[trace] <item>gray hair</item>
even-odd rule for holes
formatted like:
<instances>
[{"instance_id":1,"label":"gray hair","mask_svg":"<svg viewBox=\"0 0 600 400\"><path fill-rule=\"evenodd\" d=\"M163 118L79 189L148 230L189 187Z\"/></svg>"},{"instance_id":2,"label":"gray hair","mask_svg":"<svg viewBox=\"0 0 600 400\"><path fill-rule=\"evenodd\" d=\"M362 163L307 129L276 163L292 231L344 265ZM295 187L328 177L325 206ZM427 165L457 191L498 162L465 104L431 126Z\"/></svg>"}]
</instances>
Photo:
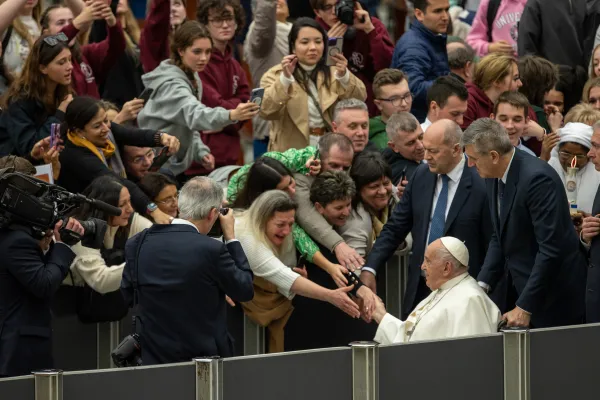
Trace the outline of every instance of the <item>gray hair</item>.
<instances>
[{"instance_id":1,"label":"gray hair","mask_svg":"<svg viewBox=\"0 0 600 400\"><path fill-rule=\"evenodd\" d=\"M460 69L466 67L468 62L474 62L475 56L475 52L473 48L465 42L461 41L462 46L458 46L448 51L448 62L450 69Z\"/></svg>"},{"instance_id":2,"label":"gray hair","mask_svg":"<svg viewBox=\"0 0 600 400\"><path fill-rule=\"evenodd\" d=\"M462 147L472 144L476 152L480 154L487 154L491 151L495 151L502 155L506 154L513 150L513 146L506 131L502 125L496 121L489 118L481 118L472 123L463 134L460 142Z\"/></svg>"},{"instance_id":3,"label":"gray hair","mask_svg":"<svg viewBox=\"0 0 600 400\"><path fill-rule=\"evenodd\" d=\"M345 99L338 102L335 107L333 117L333 121L339 124L340 120L339 118L341 112L345 110L362 110L368 112L368 108L365 102L362 101L355 98L348 98L350 99Z\"/></svg>"},{"instance_id":4,"label":"gray hair","mask_svg":"<svg viewBox=\"0 0 600 400\"><path fill-rule=\"evenodd\" d=\"M463 268L468 270L468 266L463 265L460 261L458 261L443 245L441 246L440 246L436 253L437 257L438 257L444 262L450 262L456 270L458 268Z\"/></svg>"},{"instance_id":5,"label":"gray hair","mask_svg":"<svg viewBox=\"0 0 600 400\"><path fill-rule=\"evenodd\" d=\"M419 124L418 120L411 113L405 112L401 112L392 115L389 119L386 126L386 132L390 141L394 140L397 136L399 131L411 133L415 132L418 128Z\"/></svg>"},{"instance_id":6,"label":"gray hair","mask_svg":"<svg viewBox=\"0 0 600 400\"><path fill-rule=\"evenodd\" d=\"M178 205L181 219L190 220L200 220L205 219L213 208L219 209L222 205L224 198L224 194L223 190L219 184L211 178L203 177L195 177L186 183L180 191L178 199Z\"/></svg>"}]
</instances>

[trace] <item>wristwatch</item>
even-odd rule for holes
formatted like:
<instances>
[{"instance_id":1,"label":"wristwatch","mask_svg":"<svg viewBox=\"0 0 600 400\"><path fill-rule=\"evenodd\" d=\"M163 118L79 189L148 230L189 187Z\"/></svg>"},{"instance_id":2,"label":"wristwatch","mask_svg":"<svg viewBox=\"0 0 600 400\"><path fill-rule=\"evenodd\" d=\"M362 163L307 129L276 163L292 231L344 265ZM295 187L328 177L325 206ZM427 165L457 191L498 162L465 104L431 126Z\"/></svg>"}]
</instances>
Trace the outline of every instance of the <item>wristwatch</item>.
<instances>
[{"instance_id":1,"label":"wristwatch","mask_svg":"<svg viewBox=\"0 0 600 400\"><path fill-rule=\"evenodd\" d=\"M147 211L146 209L147 214L151 214L152 212L156 211L158 207L157 206L154 202L152 202L147 205Z\"/></svg>"}]
</instances>

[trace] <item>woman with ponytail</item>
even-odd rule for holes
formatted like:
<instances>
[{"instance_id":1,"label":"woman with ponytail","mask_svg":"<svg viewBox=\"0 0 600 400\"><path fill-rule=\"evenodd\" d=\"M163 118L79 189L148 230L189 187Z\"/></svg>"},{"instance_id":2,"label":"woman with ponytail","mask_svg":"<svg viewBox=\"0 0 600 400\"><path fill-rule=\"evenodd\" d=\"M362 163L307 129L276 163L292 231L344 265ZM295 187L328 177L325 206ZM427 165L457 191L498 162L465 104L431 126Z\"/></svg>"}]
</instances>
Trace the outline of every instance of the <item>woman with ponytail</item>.
<instances>
[{"instance_id":1,"label":"woman with ponytail","mask_svg":"<svg viewBox=\"0 0 600 400\"><path fill-rule=\"evenodd\" d=\"M270 69L261 80L261 87L266 90L261 106L260 117L271 121L269 151L284 151L290 148L303 148L309 145L316 145L319 138L325 133L331 131L332 114L337 101L348 98L356 98L364 101L367 97L365 85L347 69L348 62L341 52L331 57L336 63L330 67L326 65L327 57L327 32L312 18L300 18L293 24L289 38L290 55L283 58L281 64Z\"/></svg>"}]
</instances>

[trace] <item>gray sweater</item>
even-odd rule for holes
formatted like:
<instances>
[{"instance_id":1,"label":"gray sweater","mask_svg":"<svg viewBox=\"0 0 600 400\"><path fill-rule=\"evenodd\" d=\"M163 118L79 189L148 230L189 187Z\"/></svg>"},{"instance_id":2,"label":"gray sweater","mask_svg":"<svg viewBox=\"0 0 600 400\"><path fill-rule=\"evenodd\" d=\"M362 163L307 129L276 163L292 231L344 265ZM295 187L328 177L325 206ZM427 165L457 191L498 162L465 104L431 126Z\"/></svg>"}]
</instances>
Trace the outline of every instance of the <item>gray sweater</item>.
<instances>
[{"instance_id":1,"label":"gray sweater","mask_svg":"<svg viewBox=\"0 0 600 400\"><path fill-rule=\"evenodd\" d=\"M142 76L145 87L154 90L149 100L138 116L138 123L140 128L159 130L175 136L181 141L180 151L170 159L164 167L170 169L175 176L187 170L193 161L200 162L203 157L210 153L210 149L201 140L199 131L208 130L219 130L234 122L229 119L230 112L220 107L210 108L201 103L202 91L202 85L197 73L195 77L198 87L198 95L194 96L192 82L180 68L172 64L170 60L164 60L155 70Z\"/></svg>"}]
</instances>

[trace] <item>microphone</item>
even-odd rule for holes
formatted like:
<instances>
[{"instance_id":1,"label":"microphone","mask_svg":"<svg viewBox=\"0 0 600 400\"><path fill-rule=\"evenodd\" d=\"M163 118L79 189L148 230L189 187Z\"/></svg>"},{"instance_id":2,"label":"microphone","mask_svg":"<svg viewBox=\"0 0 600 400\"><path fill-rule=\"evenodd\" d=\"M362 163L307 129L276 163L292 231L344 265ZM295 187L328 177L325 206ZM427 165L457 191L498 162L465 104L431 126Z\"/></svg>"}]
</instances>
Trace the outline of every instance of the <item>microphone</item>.
<instances>
[{"instance_id":1,"label":"microphone","mask_svg":"<svg viewBox=\"0 0 600 400\"><path fill-rule=\"evenodd\" d=\"M89 203L94 207L106 213L111 216L120 216L122 212L120 208L110 205L102 201L93 199L88 199Z\"/></svg>"}]
</instances>

